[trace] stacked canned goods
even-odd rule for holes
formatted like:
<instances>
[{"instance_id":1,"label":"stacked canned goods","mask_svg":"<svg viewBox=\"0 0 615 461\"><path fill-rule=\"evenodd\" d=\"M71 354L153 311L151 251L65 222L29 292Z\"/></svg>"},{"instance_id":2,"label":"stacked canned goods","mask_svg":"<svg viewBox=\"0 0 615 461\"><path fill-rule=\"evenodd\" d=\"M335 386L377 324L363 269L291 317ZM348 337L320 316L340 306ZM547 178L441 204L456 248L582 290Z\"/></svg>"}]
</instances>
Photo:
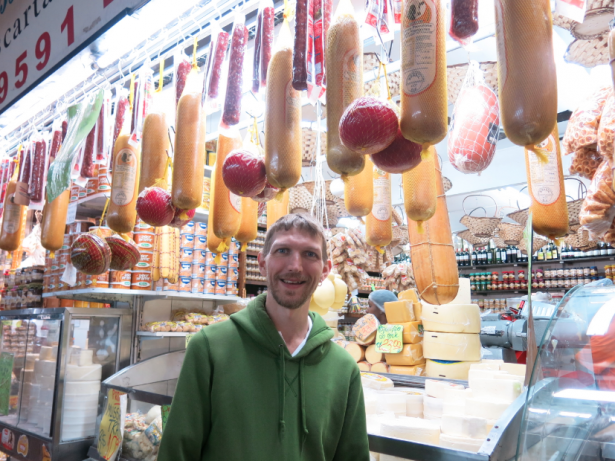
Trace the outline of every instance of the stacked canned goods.
<instances>
[{"instance_id":1,"label":"stacked canned goods","mask_svg":"<svg viewBox=\"0 0 615 461\"><path fill-rule=\"evenodd\" d=\"M532 288L558 288L569 289L577 285L583 285L599 279L597 266L591 266L587 267L581 267L565 268L537 270L535 279L533 279ZM606 270L608 266L605 266L605 272Z\"/></svg>"},{"instance_id":2,"label":"stacked canned goods","mask_svg":"<svg viewBox=\"0 0 615 461\"><path fill-rule=\"evenodd\" d=\"M153 283L151 273L155 247L155 229L151 226L137 219L133 234L134 240L140 252L140 261L132 268L129 281L130 281L129 288L133 290L153 290ZM125 288L123 286L117 288Z\"/></svg>"}]
</instances>

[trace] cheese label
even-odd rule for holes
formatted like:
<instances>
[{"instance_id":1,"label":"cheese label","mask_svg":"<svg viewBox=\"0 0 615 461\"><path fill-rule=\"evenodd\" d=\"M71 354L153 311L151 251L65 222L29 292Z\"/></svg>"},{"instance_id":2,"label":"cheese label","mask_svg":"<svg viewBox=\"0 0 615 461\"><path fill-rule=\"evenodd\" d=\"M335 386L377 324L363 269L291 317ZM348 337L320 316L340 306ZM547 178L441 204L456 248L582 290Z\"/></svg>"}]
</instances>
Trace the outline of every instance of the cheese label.
<instances>
[{"instance_id":1,"label":"cheese label","mask_svg":"<svg viewBox=\"0 0 615 461\"><path fill-rule=\"evenodd\" d=\"M409 96L416 96L427 90L435 80L437 69L437 35L438 13L434 0L408 0L404 5L402 29L402 68L404 93Z\"/></svg>"},{"instance_id":2,"label":"cheese label","mask_svg":"<svg viewBox=\"0 0 615 461\"><path fill-rule=\"evenodd\" d=\"M547 139L536 147L543 149L546 154L548 159L548 163L542 163L538 158L534 152L527 151L529 162L529 166L530 176L529 180L533 199L542 205L550 205L556 202L560 195L561 191L559 179L559 173L556 142L552 134Z\"/></svg>"},{"instance_id":3,"label":"cheese label","mask_svg":"<svg viewBox=\"0 0 615 461\"><path fill-rule=\"evenodd\" d=\"M383 171L378 168L374 167L373 176L373 185L374 197L372 210L372 214L375 219L379 221L388 221L391 217L392 213L391 196L391 183L389 174Z\"/></svg>"},{"instance_id":4,"label":"cheese label","mask_svg":"<svg viewBox=\"0 0 615 461\"><path fill-rule=\"evenodd\" d=\"M389 324L385 325L379 325L376 337L376 352L383 353L391 353L393 354L402 352L403 346L403 325L396 325Z\"/></svg>"}]
</instances>

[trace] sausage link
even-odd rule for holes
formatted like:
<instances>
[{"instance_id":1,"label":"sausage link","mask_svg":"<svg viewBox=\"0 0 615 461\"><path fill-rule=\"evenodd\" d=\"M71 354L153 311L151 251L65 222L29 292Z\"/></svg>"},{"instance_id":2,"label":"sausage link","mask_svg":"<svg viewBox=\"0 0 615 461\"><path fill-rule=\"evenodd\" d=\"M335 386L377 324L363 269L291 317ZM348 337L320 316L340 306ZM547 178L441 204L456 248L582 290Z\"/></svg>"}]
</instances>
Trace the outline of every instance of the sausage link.
<instances>
[{"instance_id":1,"label":"sausage link","mask_svg":"<svg viewBox=\"0 0 615 461\"><path fill-rule=\"evenodd\" d=\"M115 145L122 129L126 115L126 112L129 106L129 101L127 97L122 97L117 101L117 105L115 113L115 120L112 149L115 150ZM112 154L110 161L110 171L112 170L114 158Z\"/></svg>"},{"instance_id":2,"label":"sausage link","mask_svg":"<svg viewBox=\"0 0 615 461\"><path fill-rule=\"evenodd\" d=\"M43 211L43 216L41 224L41 243L44 248L50 251L58 251L62 247L68 208L70 197L70 187L51 202L45 204Z\"/></svg>"},{"instance_id":3,"label":"sausage link","mask_svg":"<svg viewBox=\"0 0 615 461\"><path fill-rule=\"evenodd\" d=\"M67 121L63 121L62 124L62 141L63 143L67 134L68 123Z\"/></svg>"},{"instance_id":4,"label":"sausage link","mask_svg":"<svg viewBox=\"0 0 615 461\"><path fill-rule=\"evenodd\" d=\"M189 74L192 67L191 63L184 57L177 67L176 82L176 105L178 104L186 84L188 74Z\"/></svg>"},{"instance_id":5,"label":"sausage link","mask_svg":"<svg viewBox=\"0 0 615 461\"><path fill-rule=\"evenodd\" d=\"M96 127L94 126L88 135L86 141L80 174L84 178L90 178L94 177L94 171L95 167L94 162L94 145L96 138Z\"/></svg>"},{"instance_id":6,"label":"sausage link","mask_svg":"<svg viewBox=\"0 0 615 461\"><path fill-rule=\"evenodd\" d=\"M5 196L2 224L0 231L0 249L7 251L14 251L18 249L21 243L21 233L23 225L22 213L23 211L23 206L14 203L10 200L16 191L16 181L9 181Z\"/></svg>"},{"instance_id":7,"label":"sausage link","mask_svg":"<svg viewBox=\"0 0 615 461\"><path fill-rule=\"evenodd\" d=\"M216 39L212 64L209 71L208 77L207 96L211 99L215 99L218 97L219 87L219 83L221 74L222 66L228 45L229 35L227 32L221 31L218 35Z\"/></svg>"},{"instance_id":8,"label":"sausage link","mask_svg":"<svg viewBox=\"0 0 615 461\"><path fill-rule=\"evenodd\" d=\"M262 41L263 33L262 35L263 21L263 13L262 9L259 9L257 17L257 21L255 41L254 49L253 70L252 90L255 94L259 92L261 83L259 72L260 72L260 60Z\"/></svg>"},{"instance_id":9,"label":"sausage link","mask_svg":"<svg viewBox=\"0 0 615 461\"><path fill-rule=\"evenodd\" d=\"M54 131L50 148L49 153L49 158L50 164L52 160L53 161L57 155L62 141L62 132L60 131Z\"/></svg>"},{"instance_id":10,"label":"sausage link","mask_svg":"<svg viewBox=\"0 0 615 461\"><path fill-rule=\"evenodd\" d=\"M30 145L25 156L23 157L20 169L21 182L29 184L30 180L31 162L31 154L33 149L32 145Z\"/></svg>"},{"instance_id":11,"label":"sausage link","mask_svg":"<svg viewBox=\"0 0 615 461\"><path fill-rule=\"evenodd\" d=\"M308 9L310 5L310 0L297 0L296 7L296 19L294 43L293 54L293 76L292 85L297 91L307 90L307 54L308 32Z\"/></svg>"},{"instance_id":12,"label":"sausage link","mask_svg":"<svg viewBox=\"0 0 615 461\"><path fill-rule=\"evenodd\" d=\"M30 199L34 202L40 202L42 199L42 194L44 177L46 154L46 146L44 141L38 141L35 146L35 152L32 164L32 180L29 186L29 191Z\"/></svg>"},{"instance_id":13,"label":"sausage link","mask_svg":"<svg viewBox=\"0 0 615 461\"><path fill-rule=\"evenodd\" d=\"M243 78L243 64L247 39L247 30L243 20L234 24L229 63L228 81L223 114L222 119L223 123L229 126L236 125L239 121L241 114L242 84Z\"/></svg>"},{"instance_id":14,"label":"sausage link","mask_svg":"<svg viewBox=\"0 0 615 461\"><path fill-rule=\"evenodd\" d=\"M261 86L266 86L266 82L268 67L272 55L272 51L274 28L274 16L275 12L273 6L264 7L263 14L263 26L261 48L261 54L260 61L261 69L260 74Z\"/></svg>"},{"instance_id":15,"label":"sausage link","mask_svg":"<svg viewBox=\"0 0 615 461\"><path fill-rule=\"evenodd\" d=\"M452 0L451 7L451 19L450 30L449 32L452 38L459 41L466 40L475 35L478 30L478 0Z\"/></svg>"}]
</instances>

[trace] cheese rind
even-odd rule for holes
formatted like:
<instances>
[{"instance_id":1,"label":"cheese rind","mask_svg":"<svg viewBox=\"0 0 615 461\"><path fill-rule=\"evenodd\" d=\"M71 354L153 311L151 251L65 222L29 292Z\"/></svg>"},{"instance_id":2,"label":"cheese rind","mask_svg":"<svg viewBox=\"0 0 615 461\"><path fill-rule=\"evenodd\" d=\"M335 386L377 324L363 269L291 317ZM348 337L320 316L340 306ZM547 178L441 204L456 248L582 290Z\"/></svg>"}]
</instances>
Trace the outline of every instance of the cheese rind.
<instances>
[{"instance_id":1,"label":"cheese rind","mask_svg":"<svg viewBox=\"0 0 615 461\"><path fill-rule=\"evenodd\" d=\"M462 380L468 380L468 376L471 365L479 362L450 361L427 359L426 362L426 370L425 375L429 377Z\"/></svg>"},{"instance_id":2,"label":"cheese rind","mask_svg":"<svg viewBox=\"0 0 615 461\"><path fill-rule=\"evenodd\" d=\"M389 373L389 366L384 362L379 362L371 365L371 371L375 373Z\"/></svg>"},{"instance_id":3,"label":"cheese rind","mask_svg":"<svg viewBox=\"0 0 615 461\"><path fill-rule=\"evenodd\" d=\"M394 374L406 375L413 376L423 376L425 368L425 364L424 363L413 366L399 366L389 365L389 373Z\"/></svg>"},{"instance_id":4,"label":"cheese rind","mask_svg":"<svg viewBox=\"0 0 615 461\"><path fill-rule=\"evenodd\" d=\"M480 310L478 305L472 304L462 304L458 305L448 304L443 305L424 305L421 318L425 330L435 332L464 333L471 333L476 334L480 333L481 325Z\"/></svg>"},{"instance_id":5,"label":"cheese rind","mask_svg":"<svg viewBox=\"0 0 615 461\"><path fill-rule=\"evenodd\" d=\"M402 417L394 420L383 422L380 431L382 436L395 438L417 442L432 445L438 445L440 437L440 427L439 423L418 418Z\"/></svg>"},{"instance_id":6,"label":"cheese rind","mask_svg":"<svg viewBox=\"0 0 615 461\"><path fill-rule=\"evenodd\" d=\"M365 361L360 361L362 362L358 362L357 364L361 372L362 371L369 372L371 369L371 364Z\"/></svg>"},{"instance_id":7,"label":"cheese rind","mask_svg":"<svg viewBox=\"0 0 615 461\"><path fill-rule=\"evenodd\" d=\"M425 362L423 354L423 344L405 344L403 347L401 352L397 354L391 354L389 353L385 354L387 364L401 366L411 366L420 364Z\"/></svg>"},{"instance_id":8,"label":"cheese rind","mask_svg":"<svg viewBox=\"0 0 615 461\"><path fill-rule=\"evenodd\" d=\"M430 359L436 359L452 361L479 361L481 358L481 348L480 335L476 334L452 333L444 333L425 331L423 341L424 357Z\"/></svg>"},{"instance_id":9,"label":"cheese rind","mask_svg":"<svg viewBox=\"0 0 615 461\"><path fill-rule=\"evenodd\" d=\"M373 364L378 363L384 361L384 354L379 352L376 352L376 347L375 345L371 345L369 346L368 346L365 352L365 359L368 363Z\"/></svg>"},{"instance_id":10,"label":"cheese rind","mask_svg":"<svg viewBox=\"0 0 615 461\"><path fill-rule=\"evenodd\" d=\"M392 323L405 323L415 321L413 305L408 301L397 301L395 302L388 302L384 303L386 318L387 316L387 322Z\"/></svg>"},{"instance_id":11,"label":"cheese rind","mask_svg":"<svg viewBox=\"0 0 615 461\"><path fill-rule=\"evenodd\" d=\"M365 351L364 347L360 345L355 342L348 341L341 344L344 348L352 357L357 363L364 359L364 351Z\"/></svg>"},{"instance_id":12,"label":"cheese rind","mask_svg":"<svg viewBox=\"0 0 615 461\"><path fill-rule=\"evenodd\" d=\"M413 322L409 322L398 324L403 326L403 344L416 344L422 341L423 335L423 328L420 321L415 321Z\"/></svg>"}]
</instances>

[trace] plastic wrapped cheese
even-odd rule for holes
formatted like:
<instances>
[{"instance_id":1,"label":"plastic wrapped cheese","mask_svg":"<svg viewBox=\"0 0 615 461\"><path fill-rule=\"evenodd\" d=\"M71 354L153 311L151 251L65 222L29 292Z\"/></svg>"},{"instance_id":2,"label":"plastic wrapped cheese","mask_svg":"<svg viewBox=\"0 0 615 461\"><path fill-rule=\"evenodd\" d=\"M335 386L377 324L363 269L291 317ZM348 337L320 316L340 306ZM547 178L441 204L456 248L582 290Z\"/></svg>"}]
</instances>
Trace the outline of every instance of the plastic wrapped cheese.
<instances>
[{"instance_id":1,"label":"plastic wrapped cheese","mask_svg":"<svg viewBox=\"0 0 615 461\"><path fill-rule=\"evenodd\" d=\"M378 393L378 399L380 410L382 413L390 412L395 414L395 416L406 416L406 394L399 392L391 391L389 392L387 391Z\"/></svg>"},{"instance_id":2,"label":"plastic wrapped cheese","mask_svg":"<svg viewBox=\"0 0 615 461\"><path fill-rule=\"evenodd\" d=\"M490 400L480 396L476 396L465 400L466 407L465 412L468 416L473 416L487 419L488 420L498 420L510 405L509 403L504 401Z\"/></svg>"},{"instance_id":3,"label":"plastic wrapped cheese","mask_svg":"<svg viewBox=\"0 0 615 461\"><path fill-rule=\"evenodd\" d=\"M420 364L424 364L425 360L423 356L423 344L405 344L400 353L394 354L389 353L385 354L387 364L391 365L406 366L411 366Z\"/></svg>"},{"instance_id":4,"label":"plastic wrapped cheese","mask_svg":"<svg viewBox=\"0 0 615 461\"><path fill-rule=\"evenodd\" d=\"M365 358L368 363L373 364L384 361L384 354L380 352L376 352L376 345L372 344L367 347L365 354Z\"/></svg>"},{"instance_id":5,"label":"plastic wrapped cheese","mask_svg":"<svg viewBox=\"0 0 615 461\"><path fill-rule=\"evenodd\" d=\"M451 387L457 389L465 389L464 385L452 383L442 380L433 380L429 379L425 381L425 390L427 395L434 398L443 399L445 395L445 391L447 387Z\"/></svg>"},{"instance_id":6,"label":"plastic wrapped cheese","mask_svg":"<svg viewBox=\"0 0 615 461\"><path fill-rule=\"evenodd\" d=\"M418 418L404 417L382 423L380 435L384 437L388 437L412 441L436 446L439 445L440 431L439 423Z\"/></svg>"},{"instance_id":7,"label":"plastic wrapped cheese","mask_svg":"<svg viewBox=\"0 0 615 461\"><path fill-rule=\"evenodd\" d=\"M399 366L389 365L389 373L394 374L406 375L413 376L420 376L424 375L425 365L423 364L412 366Z\"/></svg>"},{"instance_id":8,"label":"plastic wrapped cheese","mask_svg":"<svg viewBox=\"0 0 615 461\"><path fill-rule=\"evenodd\" d=\"M486 438L488 433L487 428L487 419L472 416L458 415L443 415L441 423L441 430L443 434L476 439L482 438Z\"/></svg>"},{"instance_id":9,"label":"plastic wrapped cheese","mask_svg":"<svg viewBox=\"0 0 615 461\"><path fill-rule=\"evenodd\" d=\"M364 345L368 345L372 344L375 340L379 323L376 317L372 314L368 314L357 320L352 330L356 341L360 344Z\"/></svg>"},{"instance_id":10,"label":"plastic wrapped cheese","mask_svg":"<svg viewBox=\"0 0 615 461\"><path fill-rule=\"evenodd\" d=\"M374 389L378 390L389 389L394 387L393 381L383 376L373 373L369 373L361 372L361 379L363 387L368 388Z\"/></svg>"},{"instance_id":11,"label":"plastic wrapped cheese","mask_svg":"<svg viewBox=\"0 0 615 461\"><path fill-rule=\"evenodd\" d=\"M422 341L423 333L423 327L420 321L415 321L411 322L400 323L396 325L403 325L403 344L416 344ZM393 324L391 321L389 324Z\"/></svg>"},{"instance_id":12,"label":"plastic wrapped cheese","mask_svg":"<svg viewBox=\"0 0 615 461\"><path fill-rule=\"evenodd\" d=\"M423 305L422 320L424 329L428 331L458 333L480 333L481 327L480 309L478 305L474 304L463 305L449 304L443 305Z\"/></svg>"},{"instance_id":13,"label":"plastic wrapped cheese","mask_svg":"<svg viewBox=\"0 0 615 461\"><path fill-rule=\"evenodd\" d=\"M476 334L448 333L443 333L429 332L425 331L423 341L424 354L425 358L456 361L477 361L481 359L481 348L480 335Z\"/></svg>"},{"instance_id":14,"label":"plastic wrapped cheese","mask_svg":"<svg viewBox=\"0 0 615 461\"><path fill-rule=\"evenodd\" d=\"M387 322L392 323L403 323L415 321L414 312L413 307L411 303L407 301L398 301L394 302L388 302L384 305L387 318Z\"/></svg>"},{"instance_id":15,"label":"plastic wrapped cheese","mask_svg":"<svg viewBox=\"0 0 615 461\"><path fill-rule=\"evenodd\" d=\"M523 384L516 380L510 379L475 379L472 384L472 388L474 395L484 397L485 399L512 403L521 393L523 386Z\"/></svg>"}]
</instances>

